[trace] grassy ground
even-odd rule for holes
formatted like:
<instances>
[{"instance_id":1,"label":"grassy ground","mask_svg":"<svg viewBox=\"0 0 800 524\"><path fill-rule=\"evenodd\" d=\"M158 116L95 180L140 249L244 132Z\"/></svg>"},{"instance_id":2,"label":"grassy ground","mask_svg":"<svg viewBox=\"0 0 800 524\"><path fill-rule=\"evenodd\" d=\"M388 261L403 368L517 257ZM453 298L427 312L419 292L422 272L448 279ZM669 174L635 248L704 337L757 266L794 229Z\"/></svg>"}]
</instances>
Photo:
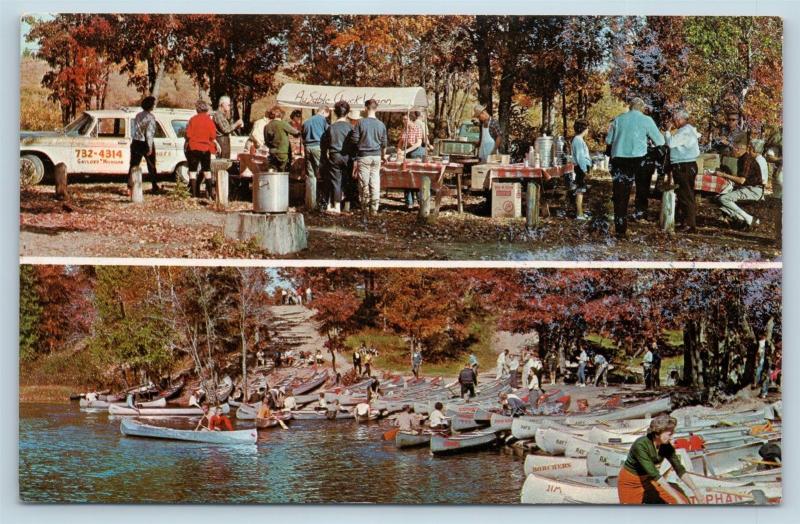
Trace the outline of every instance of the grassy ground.
<instances>
[{"instance_id":1,"label":"grassy ground","mask_svg":"<svg viewBox=\"0 0 800 524\"><path fill-rule=\"evenodd\" d=\"M77 392L73 387L69 386L53 385L48 385L38 386L28 385L26 386L20 386L19 399L21 403L68 403L70 394Z\"/></svg>"},{"instance_id":2,"label":"grassy ground","mask_svg":"<svg viewBox=\"0 0 800 524\"><path fill-rule=\"evenodd\" d=\"M377 369L409 374L411 368L409 347L407 343L402 337L372 329L363 331L348 338L345 343L351 350L359 346L363 342L369 347L375 347L380 355L375 359L375 365ZM484 370L493 367L497 356L491 345L491 339L494 332L490 322L475 322L471 327L471 332L477 341L465 349L460 356L454 359L442 362L423 362L422 373L428 376L436 375L447 376L455 376L463 367L469 356L470 352L474 352ZM348 353L347 358L352 357Z\"/></svg>"}]
</instances>

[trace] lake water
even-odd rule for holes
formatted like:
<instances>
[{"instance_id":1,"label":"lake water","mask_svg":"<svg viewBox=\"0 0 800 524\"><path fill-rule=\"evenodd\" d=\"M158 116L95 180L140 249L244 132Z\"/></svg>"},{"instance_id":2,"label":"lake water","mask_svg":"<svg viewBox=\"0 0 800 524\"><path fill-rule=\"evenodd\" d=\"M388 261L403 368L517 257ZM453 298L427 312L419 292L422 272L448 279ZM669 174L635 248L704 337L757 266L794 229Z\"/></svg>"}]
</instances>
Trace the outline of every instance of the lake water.
<instances>
[{"instance_id":1,"label":"lake water","mask_svg":"<svg viewBox=\"0 0 800 524\"><path fill-rule=\"evenodd\" d=\"M522 460L501 450L486 450L445 457L432 457L427 447L398 451L392 442L381 441L381 434L391 427L387 423L360 425L352 421L292 421L289 430L273 429L260 431L257 446L221 446L126 437L119 432L119 420L104 413L81 413L76 404L20 404L19 467L20 498L25 502L166 503L403 503L518 503L524 478ZM155 419L150 423L189 428L191 420ZM245 423L238 423L239 430L249 426Z\"/></svg>"}]
</instances>

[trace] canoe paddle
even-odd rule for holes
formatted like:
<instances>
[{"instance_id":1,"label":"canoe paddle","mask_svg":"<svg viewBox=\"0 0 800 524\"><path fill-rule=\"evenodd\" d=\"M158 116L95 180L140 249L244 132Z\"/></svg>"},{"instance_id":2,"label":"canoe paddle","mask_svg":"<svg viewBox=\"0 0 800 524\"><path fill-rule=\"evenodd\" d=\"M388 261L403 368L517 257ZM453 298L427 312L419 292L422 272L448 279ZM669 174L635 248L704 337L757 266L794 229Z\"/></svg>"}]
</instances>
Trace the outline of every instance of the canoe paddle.
<instances>
[{"instance_id":1,"label":"canoe paddle","mask_svg":"<svg viewBox=\"0 0 800 524\"><path fill-rule=\"evenodd\" d=\"M281 419L278 418L276 419L278 423L282 428L282 429L286 430L290 429L288 427Z\"/></svg>"}]
</instances>

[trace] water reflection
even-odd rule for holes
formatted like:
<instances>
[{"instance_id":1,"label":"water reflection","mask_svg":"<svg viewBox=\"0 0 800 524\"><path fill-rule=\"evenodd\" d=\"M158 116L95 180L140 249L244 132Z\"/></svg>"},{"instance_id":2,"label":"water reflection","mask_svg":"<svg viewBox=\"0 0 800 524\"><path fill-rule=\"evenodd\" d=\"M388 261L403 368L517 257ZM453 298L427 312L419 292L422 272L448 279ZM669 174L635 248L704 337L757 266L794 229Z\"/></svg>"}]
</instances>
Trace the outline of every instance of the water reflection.
<instances>
[{"instance_id":1,"label":"water reflection","mask_svg":"<svg viewBox=\"0 0 800 524\"><path fill-rule=\"evenodd\" d=\"M444 458L432 457L426 447L398 452L391 442L381 441L386 424L357 425L354 421L294 421L288 430L277 429L260 432L257 446L222 447L198 443L163 441L123 437L119 430L119 421L101 413L81 413L75 405L22 404L20 410L19 474L21 499L31 502L101 502L300 503L352 502L399 503L517 503L523 479L522 462L500 451L487 451ZM177 427L191 427L195 422L184 420L154 422Z\"/></svg>"}]
</instances>

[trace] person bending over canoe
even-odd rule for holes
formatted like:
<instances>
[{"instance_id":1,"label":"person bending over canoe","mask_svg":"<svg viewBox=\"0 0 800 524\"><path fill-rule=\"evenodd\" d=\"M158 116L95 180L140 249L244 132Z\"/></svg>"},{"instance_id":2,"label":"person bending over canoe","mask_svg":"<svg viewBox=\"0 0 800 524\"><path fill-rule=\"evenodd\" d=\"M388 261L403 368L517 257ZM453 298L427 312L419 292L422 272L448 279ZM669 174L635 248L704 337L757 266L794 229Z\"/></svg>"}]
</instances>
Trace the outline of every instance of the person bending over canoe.
<instances>
[{"instance_id":1,"label":"person bending over canoe","mask_svg":"<svg viewBox=\"0 0 800 524\"><path fill-rule=\"evenodd\" d=\"M232 431L233 429L231 421L226 415L224 415L219 407L215 407L212 415L209 419L209 427L208 427L210 431Z\"/></svg>"},{"instance_id":2,"label":"person bending over canoe","mask_svg":"<svg viewBox=\"0 0 800 524\"><path fill-rule=\"evenodd\" d=\"M261 405L257 413L256 417L259 419L268 419L272 418L272 411L269 406L269 403L265 401L262 401Z\"/></svg>"},{"instance_id":3,"label":"person bending over canoe","mask_svg":"<svg viewBox=\"0 0 800 524\"><path fill-rule=\"evenodd\" d=\"M677 423L676 419L667 415L661 415L652 420L647 434L637 439L631 447L627 458L619 472L618 485L619 500L621 504L688 504L688 499L665 480L659 472L660 464L666 459L682 481L692 489L699 503L704 502L704 494L694 484L690 477L685 475L686 471L679 458L671 442Z\"/></svg>"},{"instance_id":4,"label":"person bending over canoe","mask_svg":"<svg viewBox=\"0 0 800 524\"><path fill-rule=\"evenodd\" d=\"M283 407L284 411L291 411L297 409L297 403L292 391L289 390L283 402Z\"/></svg>"}]
</instances>

